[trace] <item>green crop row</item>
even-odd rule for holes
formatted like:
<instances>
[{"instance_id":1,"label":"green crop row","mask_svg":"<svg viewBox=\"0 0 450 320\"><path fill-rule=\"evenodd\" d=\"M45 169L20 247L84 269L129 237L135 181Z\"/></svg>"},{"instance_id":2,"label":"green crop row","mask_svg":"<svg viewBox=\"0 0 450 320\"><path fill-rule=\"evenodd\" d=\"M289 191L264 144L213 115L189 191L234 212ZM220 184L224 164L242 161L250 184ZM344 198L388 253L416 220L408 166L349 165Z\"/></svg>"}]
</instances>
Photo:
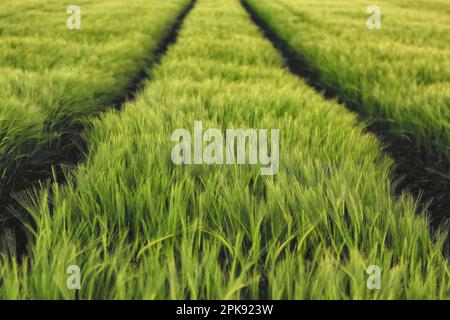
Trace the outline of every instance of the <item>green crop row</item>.
<instances>
[{"instance_id":1,"label":"green crop row","mask_svg":"<svg viewBox=\"0 0 450 320\"><path fill-rule=\"evenodd\" d=\"M68 180L65 186L54 184L51 189L22 195L21 201L33 218L34 226L29 226L29 254L21 261L12 253L0 255L0 298L163 299L258 298L289 299L344 299L449 298L450 278L448 261L442 256L443 235L430 236L426 218L416 215L414 203L407 195L395 199L389 177L392 163L380 150L380 145L343 106L325 99L284 68L281 57L252 22L239 1L199 0L184 22L176 43L153 71L144 91L132 102L126 104L121 112L111 111L94 121L86 137L90 150L86 160ZM191 132L195 121L202 121L204 129L217 128L223 131L229 128L280 129L280 169L275 176L261 176L259 165L174 165L171 159L171 135L176 129L185 128ZM66 287L67 268L72 265L80 266L81 286L78 291ZM381 289L375 290L367 286L367 270L373 264L381 269Z\"/></svg>"},{"instance_id":2,"label":"green crop row","mask_svg":"<svg viewBox=\"0 0 450 320\"><path fill-rule=\"evenodd\" d=\"M443 157L446 161L450 161L450 46L450 27L448 23L450 19L450 1L435 0L427 2L399 0L392 1L382 0L375 2L360 0L299 1L291 0L244 0L264 23L294 51L318 83L331 91L372 122L383 125L394 137L411 139L418 149ZM366 20L374 18L374 12L366 9L375 3L380 9L381 29L368 29Z\"/></svg>"},{"instance_id":3,"label":"green crop row","mask_svg":"<svg viewBox=\"0 0 450 320\"><path fill-rule=\"evenodd\" d=\"M189 4L189 0L158 1L132 0L124 2L120 0L76 1L81 11L81 30L69 30L66 23L72 13L67 12L67 4L57 1L24 0L19 2L0 2L0 196L0 204L10 191L30 186L31 182L50 170L51 165L63 162L71 162L75 156L77 140L76 136L88 117L96 115L122 100L136 80L139 71L148 66L154 59L159 46L184 8Z\"/></svg>"}]
</instances>

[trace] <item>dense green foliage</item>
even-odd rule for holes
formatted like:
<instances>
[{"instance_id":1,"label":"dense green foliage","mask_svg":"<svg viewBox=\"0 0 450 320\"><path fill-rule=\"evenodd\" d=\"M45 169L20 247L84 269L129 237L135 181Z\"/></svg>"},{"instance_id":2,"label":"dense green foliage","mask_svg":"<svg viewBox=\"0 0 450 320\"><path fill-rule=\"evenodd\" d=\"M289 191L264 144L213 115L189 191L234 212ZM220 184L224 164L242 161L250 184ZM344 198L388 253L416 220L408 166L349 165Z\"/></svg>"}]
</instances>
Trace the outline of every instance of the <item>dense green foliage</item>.
<instances>
[{"instance_id":1,"label":"dense green foliage","mask_svg":"<svg viewBox=\"0 0 450 320\"><path fill-rule=\"evenodd\" d=\"M318 82L333 91L346 102L373 121L385 124L394 136L411 138L418 147L429 152L436 153L450 162L450 45L450 0L436 0L430 1L380 0L375 3L365 0L335 0L323 1L307 0L303 1L289 0L244 0L271 29L292 48L310 69L314 72ZM367 6L377 4L381 10L381 30L369 30L366 25L366 21L370 15L366 13Z\"/></svg>"},{"instance_id":2,"label":"dense green foliage","mask_svg":"<svg viewBox=\"0 0 450 320\"><path fill-rule=\"evenodd\" d=\"M278 53L260 33L238 1L199 0L183 25L176 43L153 71L145 90L119 112L109 112L93 122L86 137L90 150L86 160L68 180L65 186L53 185L51 189L22 196L22 201L35 222L35 227L29 226L30 252L21 263L13 253L0 255L0 297L5 298L232 298L329 298L449 298L450 278L448 261L441 255L443 238L439 235L434 243L430 236L426 219L416 215L414 203L407 195L394 199L389 176L391 161L382 154L379 144L342 105L328 101L286 70ZM195 120L202 120L204 128L280 128L280 172L275 176L261 176L258 165L207 165L175 166L171 161L171 133L178 128L191 129ZM68 265L80 265L82 273L81 291L68 290L66 286ZM382 289L369 291L366 284L368 265L378 265L382 270Z\"/></svg>"}]
</instances>

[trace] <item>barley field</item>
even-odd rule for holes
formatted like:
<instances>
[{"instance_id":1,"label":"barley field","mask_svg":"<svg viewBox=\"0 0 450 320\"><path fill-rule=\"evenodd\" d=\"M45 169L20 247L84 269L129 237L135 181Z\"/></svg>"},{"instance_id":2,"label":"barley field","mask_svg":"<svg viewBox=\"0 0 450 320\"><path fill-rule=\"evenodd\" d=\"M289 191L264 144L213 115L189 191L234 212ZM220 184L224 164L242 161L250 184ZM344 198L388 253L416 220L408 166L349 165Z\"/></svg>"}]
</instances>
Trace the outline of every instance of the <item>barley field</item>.
<instances>
[{"instance_id":1,"label":"barley field","mask_svg":"<svg viewBox=\"0 0 450 320\"><path fill-rule=\"evenodd\" d=\"M385 150L384 142L368 127L375 121L386 134L411 140L415 148L437 156L440 169L450 162L450 58L450 1L380 1L382 29L372 30L366 26L368 1L220 0L100 0L80 0L81 28L68 30L66 6L51 0L25 0L0 2L0 251L0 299L275 299L450 299L447 224L431 227L432 212L405 188L400 190L393 172L398 164ZM315 81L335 93L333 100L287 67L285 58L255 18L289 46L293 55L315 74ZM78 270L81 278L72 283L72 270ZM373 283L373 270L381 271Z\"/></svg>"}]
</instances>

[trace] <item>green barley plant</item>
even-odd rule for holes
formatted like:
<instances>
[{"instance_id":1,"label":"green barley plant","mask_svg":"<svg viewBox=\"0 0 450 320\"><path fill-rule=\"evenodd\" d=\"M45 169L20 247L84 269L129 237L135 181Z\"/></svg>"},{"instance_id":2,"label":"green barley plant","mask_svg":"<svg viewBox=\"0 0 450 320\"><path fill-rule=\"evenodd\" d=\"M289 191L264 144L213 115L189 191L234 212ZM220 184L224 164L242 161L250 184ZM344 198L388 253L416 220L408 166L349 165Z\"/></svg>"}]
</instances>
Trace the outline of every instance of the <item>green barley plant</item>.
<instances>
[{"instance_id":1,"label":"green barley plant","mask_svg":"<svg viewBox=\"0 0 450 320\"><path fill-rule=\"evenodd\" d=\"M238 0L198 0L182 25L177 41L150 74L150 79L134 101L126 103L121 111L110 111L92 120L85 137L88 148L87 160L67 177L67 183L24 193L17 197L34 221L27 226L29 252L25 257L7 251L0 255L0 298L6 299L222 299L448 299L450 294L450 277L448 260L442 255L444 232L430 234L426 215L417 215L415 202L407 195L393 197L393 184L389 178L393 162L381 152L380 143L358 123L356 116L334 101L328 101L283 67L283 60L254 24ZM171 133L178 128L191 129L196 120L202 121L204 128L275 128L280 130L280 170L276 176L261 176L259 165L174 165L171 160ZM67 267L78 264L81 271L81 285L79 291L67 288ZM381 271L381 289L371 289L367 284L368 266L378 266Z\"/></svg>"},{"instance_id":2,"label":"green barley plant","mask_svg":"<svg viewBox=\"0 0 450 320\"><path fill-rule=\"evenodd\" d=\"M448 22L450 18L450 4L449 0L417 1L396 0L392 1L382 0L374 2L366 0L301 1L289 0L243 0L297 55L314 75L318 84L326 87L373 123L382 124L393 136L412 140L423 153L435 154L448 163L450 159L450 46L450 33ZM368 29L367 24L368 17L367 8L375 4L381 11L381 29Z\"/></svg>"},{"instance_id":3,"label":"green barley plant","mask_svg":"<svg viewBox=\"0 0 450 320\"><path fill-rule=\"evenodd\" d=\"M76 1L81 10L81 30L69 30L66 24L67 14L67 4L53 0L24 0L19 2L3 1L0 5L0 103L0 204L4 203L9 191L28 187L53 165L62 161L71 162L77 153L77 136L89 116L97 115L122 99L130 89L140 71L154 61L159 45L168 34L177 17L189 5L189 0L153 1L136 0L124 1L118 0Z\"/></svg>"}]
</instances>

